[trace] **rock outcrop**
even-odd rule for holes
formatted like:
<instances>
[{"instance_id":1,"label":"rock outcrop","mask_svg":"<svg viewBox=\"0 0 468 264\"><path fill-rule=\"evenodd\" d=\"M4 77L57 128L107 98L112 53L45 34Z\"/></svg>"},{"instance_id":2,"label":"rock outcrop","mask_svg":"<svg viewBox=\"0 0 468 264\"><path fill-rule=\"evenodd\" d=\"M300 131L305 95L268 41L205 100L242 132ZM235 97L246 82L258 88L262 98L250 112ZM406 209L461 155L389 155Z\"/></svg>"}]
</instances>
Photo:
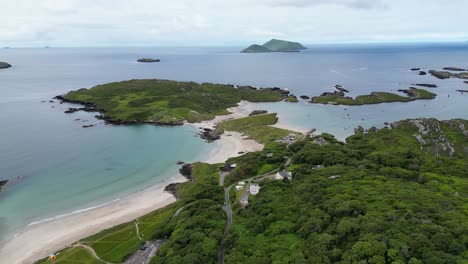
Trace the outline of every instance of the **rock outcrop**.
<instances>
[{"instance_id":1,"label":"rock outcrop","mask_svg":"<svg viewBox=\"0 0 468 264\"><path fill-rule=\"evenodd\" d=\"M4 62L0 62L0 69L6 69L12 67L12 65L8 63Z\"/></svg>"}]
</instances>

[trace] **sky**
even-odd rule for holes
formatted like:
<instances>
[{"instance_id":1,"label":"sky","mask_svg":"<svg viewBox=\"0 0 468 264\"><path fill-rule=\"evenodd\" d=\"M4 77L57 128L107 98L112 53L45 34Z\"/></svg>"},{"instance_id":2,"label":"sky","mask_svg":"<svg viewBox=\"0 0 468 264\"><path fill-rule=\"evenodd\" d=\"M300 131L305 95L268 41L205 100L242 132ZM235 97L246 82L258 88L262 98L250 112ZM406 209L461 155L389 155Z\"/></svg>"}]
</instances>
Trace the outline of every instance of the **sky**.
<instances>
[{"instance_id":1,"label":"sky","mask_svg":"<svg viewBox=\"0 0 468 264\"><path fill-rule=\"evenodd\" d=\"M0 0L1 23L0 28L0 46L197 46L239 46L254 43L262 43L272 38L292 40L307 44L334 43L421 42L468 41L466 6L466 0L270 0L21 0Z\"/></svg>"}]
</instances>

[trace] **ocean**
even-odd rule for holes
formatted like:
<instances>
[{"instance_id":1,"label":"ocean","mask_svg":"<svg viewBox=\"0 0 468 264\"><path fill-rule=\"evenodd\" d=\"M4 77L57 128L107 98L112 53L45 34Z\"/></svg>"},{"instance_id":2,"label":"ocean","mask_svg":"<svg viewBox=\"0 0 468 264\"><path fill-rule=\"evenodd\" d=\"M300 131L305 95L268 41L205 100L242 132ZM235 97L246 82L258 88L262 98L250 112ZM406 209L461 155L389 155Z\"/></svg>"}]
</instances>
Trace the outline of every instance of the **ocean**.
<instances>
[{"instance_id":1,"label":"ocean","mask_svg":"<svg viewBox=\"0 0 468 264\"><path fill-rule=\"evenodd\" d=\"M279 113L282 123L288 126L331 133L342 139L350 135L357 125L382 127L384 123L407 118L434 117L441 119L468 118L468 94L462 95L455 89L468 89L468 85L457 79L439 80L429 76L419 76L409 68L440 69L447 66L468 67L468 43L440 44L310 45L307 51L296 53L239 54L242 47L188 47L170 48L166 47L90 48L36 48L0 49L0 60L13 64L12 68L0 71L0 179L13 179L4 192L0 193L0 240L5 240L26 226L101 205L161 182L168 182L178 169L177 161L196 161L216 148L216 144L208 144L196 136L197 129L190 126L172 127L159 127L147 125L129 126L111 126L94 119L94 114L80 112L69 115L62 113L68 105L48 102L53 97L68 91L109 82L143 78L152 78L286 88L296 95L316 96L326 91L333 91L333 85L340 84L350 91L351 96L378 91L394 91L407 88L415 83L437 83L439 88L427 89L439 95L434 100L361 106L342 106L316 105L303 101L296 103L266 103L249 105L253 109L264 109ZM136 63L137 58L152 57L161 59L160 63ZM88 129L82 125L97 125Z\"/></svg>"}]
</instances>

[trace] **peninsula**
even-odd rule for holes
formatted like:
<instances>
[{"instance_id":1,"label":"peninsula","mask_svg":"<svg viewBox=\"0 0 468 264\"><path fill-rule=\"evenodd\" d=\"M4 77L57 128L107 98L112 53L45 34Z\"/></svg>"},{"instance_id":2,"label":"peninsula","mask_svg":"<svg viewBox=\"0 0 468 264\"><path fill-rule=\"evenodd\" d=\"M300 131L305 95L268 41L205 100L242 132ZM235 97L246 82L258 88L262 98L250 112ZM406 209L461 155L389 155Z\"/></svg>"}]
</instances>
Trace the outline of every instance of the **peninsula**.
<instances>
[{"instance_id":1,"label":"peninsula","mask_svg":"<svg viewBox=\"0 0 468 264\"><path fill-rule=\"evenodd\" d=\"M273 39L261 45L255 44L254 44L245 49L240 52L243 53L256 53L277 52L298 52L307 48L303 46L303 45L297 42L293 42L284 40Z\"/></svg>"},{"instance_id":2,"label":"peninsula","mask_svg":"<svg viewBox=\"0 0 468 264\"><path fill-rule=\"evenodd\" d=\"M81 108L71 108L65 113L72 113L77 111L100 112L99 118L113 124L138 124L181 125L186 121L190 123L213 119L217 115L224 115L229 113L227 108L234 107L242 100L250 102L277 102L289 98L289 92L278 88L258 88L250 86L240 86L206 83L199 84L194 82L183 82L154 79L152 80L133 80L99 85L90 89L80 89L54 98L67 102L85 105Z\"/></svg>"},{"instance_id":3,"label":"peninsula","mask_svg":"<svg viewBox=\"0 0 468 264\"><path fill-rule=\"evenodd\" d=\"M12 65L8 63L4 62L0 62L0 69L4 69L12 67Z\"/></svg>"}]
</instances>

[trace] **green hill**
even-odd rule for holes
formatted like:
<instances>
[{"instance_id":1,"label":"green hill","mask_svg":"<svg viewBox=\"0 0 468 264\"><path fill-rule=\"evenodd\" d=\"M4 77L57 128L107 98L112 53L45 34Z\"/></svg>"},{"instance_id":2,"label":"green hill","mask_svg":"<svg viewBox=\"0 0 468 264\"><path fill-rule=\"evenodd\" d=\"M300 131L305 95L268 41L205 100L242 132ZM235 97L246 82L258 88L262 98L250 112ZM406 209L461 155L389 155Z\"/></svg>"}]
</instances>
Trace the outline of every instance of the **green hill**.
<instances>
[{"instance_id":1,"label":"green hill","mask_svg":"<svg viewBox=\"0 0 468 264\"><path fill-rule=\"evenodd\" d=\"M260 53L273 52L273 50L271 50L261 45L255 44L254 44L241 51L241 53Z\"/></svg>"},{"instance_id":2,"label":"green hill","mask_svg":"<svg viewBox=\"0 0 468 264\"><path fill-rule=\"evenodd\" d=\"M297 42L286 41L284 40L273 39L261 45L255 44L254 44L245 49L240 52L243 53L255 53L276 52L298 52L307 48L303 46L303 45Z\"/></svg>"},{"instance_id":3,"label":"green hill","mask_svg":"<svg viewBox=\"0 0 468 264\"><path fill-rule=\"evenodd\" d=\"M297 42L292 42L283 40L273 39L263 44L263 47L265 47L273 51L282 52L294 51L298 51L306 49L303 45Z\"/></svg>"}]
</instances>

